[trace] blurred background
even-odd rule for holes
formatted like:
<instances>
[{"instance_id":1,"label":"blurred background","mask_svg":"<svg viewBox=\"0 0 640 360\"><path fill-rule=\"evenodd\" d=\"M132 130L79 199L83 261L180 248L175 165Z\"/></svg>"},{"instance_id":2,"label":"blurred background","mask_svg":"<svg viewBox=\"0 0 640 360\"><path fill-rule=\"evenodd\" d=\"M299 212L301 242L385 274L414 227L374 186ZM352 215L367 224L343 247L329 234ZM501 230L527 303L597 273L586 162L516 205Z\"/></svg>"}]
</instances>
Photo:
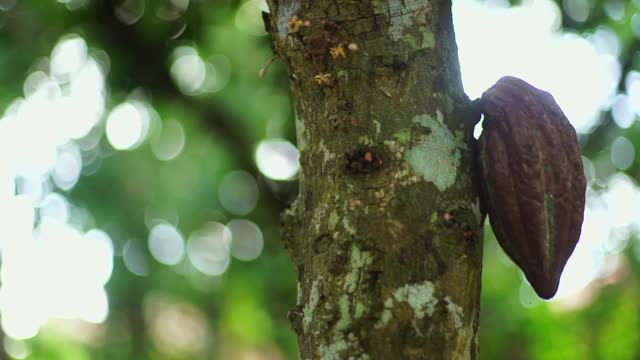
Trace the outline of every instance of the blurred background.
<instances>
[{"instance_id":1,"label":"blurred background","mask_svg":"<svg viewBox=\"0 0 640 360\"><path fill-rule=\"evenodd\" d=\"M285 68L276 61L263 79L258 74L272 56L260 13L267 8L263 0L0 0L0 359L296 359L296 341L285 317L296 301L295 274L279 239L279 213L296 197L298 163L292 107ZM487 222L484 259L480 348L482 359L640 359L640 161L635 159L640 133L640 0L454 0L454 20L465 89L474 99L504 74L517 76L553 94L579 133L589 185L582 238L564 273L558 295L548 303L537 298L521 273L499 248Z\"/></svg>"}]
</instances>

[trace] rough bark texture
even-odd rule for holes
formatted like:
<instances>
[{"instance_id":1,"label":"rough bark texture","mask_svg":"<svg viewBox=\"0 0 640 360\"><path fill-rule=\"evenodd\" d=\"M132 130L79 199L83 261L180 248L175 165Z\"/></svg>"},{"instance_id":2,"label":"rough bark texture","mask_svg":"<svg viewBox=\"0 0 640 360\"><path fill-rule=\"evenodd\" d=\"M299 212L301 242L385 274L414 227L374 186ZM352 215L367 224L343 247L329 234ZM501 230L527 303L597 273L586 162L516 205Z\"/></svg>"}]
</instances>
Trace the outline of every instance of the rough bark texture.
<instances>
[{"instance_id":1,"label":"rough bark texture","mask_svg":"<svg viewBox=\"0 0 640 360\"><path fill-rule=\"evenodd\" d=\"M299 339L301 359L476 359L478 352L477 338L481 269L482 232L478 193L473 176L473 126L477 120L462 89L449 1L385 0L372 1L314 0L269 0L271 15L267 20L274 43L274 52L287 64L296 105L298 141L302 166L299 198L283 218L283 235L298 272L298 306L289 315Z\"/></svg>"}]
</instances>

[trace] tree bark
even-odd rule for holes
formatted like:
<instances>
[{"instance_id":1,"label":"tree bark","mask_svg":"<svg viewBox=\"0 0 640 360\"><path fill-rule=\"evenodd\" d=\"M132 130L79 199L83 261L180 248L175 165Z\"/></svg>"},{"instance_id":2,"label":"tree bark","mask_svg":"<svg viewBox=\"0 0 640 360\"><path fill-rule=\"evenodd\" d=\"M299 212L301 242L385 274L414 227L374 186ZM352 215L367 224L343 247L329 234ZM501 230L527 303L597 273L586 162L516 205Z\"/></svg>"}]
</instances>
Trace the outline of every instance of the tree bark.
<instances>
[{"instance_id":1,"label":"tree bark","mask_svg":"<svg viewBox=\"0 0 640 360\"><path fill-rule=\"evenodd\" d=\"M449 0L315 0L269 0L270 16L265 20L273 39L274 51L287 65L296 106L296 127L302 167L299 198L283 216L283 237L298 272L298 306L288 314L299 339L301 359L476 359L478 355L478 328L482 249L482 218L474 175L473 128L478 119L462 89Z\"/></svg>"}]
</instances>

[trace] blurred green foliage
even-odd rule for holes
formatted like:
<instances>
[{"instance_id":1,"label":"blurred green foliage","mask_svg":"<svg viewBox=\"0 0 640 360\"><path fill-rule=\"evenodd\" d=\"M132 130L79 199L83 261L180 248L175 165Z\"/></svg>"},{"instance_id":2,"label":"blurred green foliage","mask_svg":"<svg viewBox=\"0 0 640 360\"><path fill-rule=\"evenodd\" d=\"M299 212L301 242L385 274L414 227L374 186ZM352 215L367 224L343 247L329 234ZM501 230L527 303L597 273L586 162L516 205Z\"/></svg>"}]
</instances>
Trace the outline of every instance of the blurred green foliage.
<instances>
[{"instance_id":1,"label":"blurred green foliage","mask_svg":"<svg viewBox=\"0 0 640 360\"><path fill-rule=\"evenodd\" d=\"M90 211L93 225L106 230L112 237L117 254L108 287L110 315L104 324L68 329L69 324L45 326L37 336L23 343L5 338L5 351L15 353L26 344L29 359L292 359L297 357L296 340L287 322L287 312L296 304L295 274L279 239L279 214L296 193L295 182L274 182L261 175L254 162L255 146L266 137L283 137L295 143L293 115L285 68L276 61L265 78L258 78L258 72L271 58L270 39L250 34L262 25L242 14L256 15L255 10L239 0L145 1L88 0L84 1L0 0L0 43L0 108L4 109L23 92L23 83L41 58L48 56L60 38L73 32L84 38L93 53L106 52L109 61L107 105L108 110L134 94L147 100L163 120L176 118L185 129L187 145L178 158L167 162L156 159L147 143L132 151L113 151L104 137L100 140L104 152L96 169L86 170L76 186L66 194L71 202ZM639 243L634 238L623 252L624 273L619 280L592 285L584 305L569 307L550 305L535 298L515 266L504 256L487 226L484 261L480 345L482 359L640 359L640 285ZM259 259L251 262L234 261L221 277L204 276L186 265L167 266L153 260L147 251L149 211L169 216L179 214L179 229L188 235L209 220L226 222L234 217L221 206L217 191L226 173L241 169L255 175L260 192L257 206L247 217L263 230L265 247ZM604 24L613 29L621 40L623 73L640 69L640 43L631 30L632 19L640 13L639 1L622 1L626 11L622 20L612 20L605 9L614 0L585 0L591 10L586 21L577 22L563 13L564 29L588 35ZM179 46L194 47L201 57L229 71L219 73L222 89L188 96L177 87L170 74L173 52ZM618 129L607 111L594 131L582 138L585 156L593 160L608 156L611 141L623 133L635 145L640 144L640 127ZM154 324L153 316L172 309L193 324L176 331L204 331L206 343L196 348L167 344L164 330L178 323ZM144 250L149 262L148 276L134 275L123 263L122 249L129 240ZM147 4L140 18L130 25L117 16L117 9L141 2ZM157 16L168 7L185 3L189 6L168 19ZM640 175L638 160L625 172L636 180ZM558 1L559 7L565 9L567 1Z\"/></svg>"}]
</instances>

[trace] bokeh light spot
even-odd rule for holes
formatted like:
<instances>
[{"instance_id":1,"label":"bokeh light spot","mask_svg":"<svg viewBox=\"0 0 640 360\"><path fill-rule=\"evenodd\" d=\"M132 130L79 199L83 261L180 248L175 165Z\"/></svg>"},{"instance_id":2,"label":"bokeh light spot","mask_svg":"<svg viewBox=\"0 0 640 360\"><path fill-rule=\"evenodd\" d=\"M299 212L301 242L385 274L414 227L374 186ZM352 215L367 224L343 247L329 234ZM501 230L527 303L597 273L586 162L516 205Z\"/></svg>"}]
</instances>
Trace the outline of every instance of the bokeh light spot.
<instances>
[{"instance_id":1,"label":"bokeh light spot","mask_svg":"<svg viewBox=\"0 0 640 360\"><path fill-rule=\"evenodd\" d=\"M52 74L57 78L64 81L67 80L81 69L87 59L87 55L88 47L83 38L75 34L72 34L62 38L52 51L50 65Z\"/></svg>"},{"instance_id":2,"label":"bokeh light spot","mask_svg":"<svg viewBox=\"0 0 640 360\"><path fill-rule=\"evenodd\" d=\"M83 164L82 163L82 158L79 150L74 143L69 143L64 146L58 148L58 153L54 169L51 175L55 184L61 189L65 190L69 190L74 187L80 176Z\"/></svg>"},{"instance_id":3,"label":"bokeh light spot","mask_svg":"<svg viewBox=\"0 0 640 360\"><path fill-rule=\"evenodd\" d=\"M162 123L160 131L150 139L151 148L154 155L161 161L168 161L177 157L182 151L185 145L185 134L184 129L178 121L174 120L167 120Z\"/></svg>"},{"instance_id":4,"label":"bokeh light spot","mask_svg":"<svg viewBox=\"0 0 640 360\"><path fill-rule=\"evenodd\" d=\"M166 295L152 293L146 296L143 303L143 309L145 322L149 328L149 334L153 344L164 354L181 355L190 354L185 358L194 358L196 354L201 353L209 343L212 337L211 330L206 320L208 316L191 304L186 302L179 302ZM184 358L184 356L174 356L178 358Z\"/></svg>"},{"instance_id":5,"label":"bokeh light spot","mask_svg":"<svg viewBox=\"0 0 640 360\"><path fill-rule=\"evenodd\" d=\"M238 29L248 34L256 36L263 36L267 34L264 28L264 22L263 24L261 13L270 11L269 10L265 0L249 0L240 6L235 17L235 24Z\"/></svg>"},{"instance_id":6,"label":"bokeh light spot","mask_svg":"<svg viewBox=\"0 0 640 360\"><path fill-rule=\"evenodd\" d=\"M145 0L124 0L120 5L115 8L114 13L118 20L127 25L132 25L136 23L144 15L145 9Z\"/></svg>"},{"instance_id":7,"label":"bokeh light spot","mask_svg":"<svg viewBox=\"0 0 640 360\"><path fill-rule=\"evenodd\" d=\"M576 22L582 22L586 21L590 13L590 9L591 5L589 0L563 0L563 5L566 15Z\"/></svg>"},{"instance_id":8,"label":"bokeh light spot","mask_svg":"<svg viewBox=\"0 0 640 360\"><path fill-rule=\"evenodd\" d=\"M205 63L198 54L195 48L188 46L180 46L174 50L172 57L174 59L170 69L170 72L180 91L187 95L195 95L199 93L203 87L207 75Z\"/></svg>"},{"instance_id":9,"label":"bokeh light spot","mask_svg":"<svg viewBox=\"0 0 640 360\"><path fill-rule=\"evenodd\" d=\"M148 261L146 249L141 246L139 241L133 240L129 240L124 246L122 251L122 255L124 263L127 269L132 273L139 276L148 276L150 271L149 263Z\"/></svg>"},{"instance_id":10,"label":"bokeh light spot","mask_svg":"<svg viewBox=\"0 0 640 360\"><path fill-rule=\"evenodd\" d=\"M138 146L144 139L147 133L149 126L149 116L144 107L138 104L130 102L125 102L112 110L107 119L106 128L106 134L110 144L117 150L129 150Z\"/></svg>"},{"instance_id":11,"label":"bokeh light spot","mask_svg":"<svg viewBox=\"0 0 640 360\"><path fill-rule=\"evenodd\" d=\"M614 140L611 146L611 159L613 163L618 169L625 170L629 168L633 164L635 157L635 149L633 145L626 137L620 136Z\"/></svg>"},{"instance_id":12,"label":"bokeh light spot","mask_svg":"<svg viewBox=\"0 0 640 360\"><path fill-rule=\"evenodd\" d=\"M245 261L250 261L256 259L261 253L263 249L263 236L259 227L251 221L239 219L236 219L229 222L227 226L231 232L232 237L231 246L231 254L237 259Z\"/></svg>"},{"instance_id":13,"label":"bokeh light spot","mask_svg":"<svg viewBox=\"0 0 640 360\"><path fill-rule=\"evenodd\" d=\"M61 222L66 222L68 219L70 211L68 202L65 197L57 193L51 193L47 195L39 205L39 213L40 217L48 217L53 218Z\"/></svg>"},{"instance_id":14,"label":"bokeh light spot","mask_svg":"<svg viewBox=\"0 0 640 360\"><path fill-rule=\"evenodd\" d=\"M621 94L616 97L612 106L611 111L613 119L617 125L621 128L629 128L632 124L635 118L635 114L632 110L631 104L628 97L625 95Z\"/></svg>"},{"instance_id":15,"label":"bokeh light spot","mask_svg":"<svg viewBox=\"0 0 640 360\"><path fill-rule=\"evenodd\" d=\"M231 232L225 225L215 222L209 222L190 236L187 247L187 254L194 267L203 273L209 275L220 275L226 270L230 262Z\"/></svg>"},{"instance_id":16,"label":"bokeh light spot","mask_svg":"<svg viewBox=\"0 0 640 360\"><path fill-rule=\"evenodd\" d=\"M288 180L293 178L297 173L299 169L299 153L296 147L285 139L268 139L260 142L256 151L256 161L259 169L266 177L276 180Z\"/></svg>"},{"instance_id":17,"label":"bokeh light spot","mask_svg":"<svg viewBox=\"0 0 640 360\"><path fill-rule=\"evenodd\" d=\"M14 359L25 359L31 352L30 348L27 343L21 340L16 340L6 336L3 340L4 350L5 348L6 353Z\"/></svg>"},{"instance_id":18,"label":"bokeh light spot","mask_svg":"<svg viewBox=\"0 0 640 360\"><path fill-rule=\"evenodd\" d=\"M210 93L214 93L222 90L229 82L231 75L231 63L228 57L221 54L209 56L206 66L206 80L202 90Z\"/></svg>"},{"instance_id":19,"label":"bokeh light spot","mask_svg":"<svg viewBox=\"0 0 640 360\"><path fill-rule=\"evenodd\" d=\"M251 212L257 204L259 192L255 179L252 175L244 171L234 171L225 176L219 188L219 198L222 205L229 212L236 215L245 215Z\"/></svg>"},{"instance_id":20,"label":"bokeh light spot","mask_svg":"<svg viewBox=\"0 0 640 360\"><path fill-rule=\"evenodd\" d=\"M630 71L627 75L625 79L625 88L628 98L629 103L632 111L639 115L640 115L640 72L636 71Z\"/></svg>"},{"instance_id":21,"label":"bokeh light spot","mask_svg":"<svg viewBox=\"0 0 640 360\"><path fill-rule=\"evenodd\" d=\"M174 265L181 261L184 255L184 240L182 234L172 225L165 223L161 223L154 226L150 232L148 242L150 252L155 259L160 262L167 265Z\"/></svg>"}]
</instances>

